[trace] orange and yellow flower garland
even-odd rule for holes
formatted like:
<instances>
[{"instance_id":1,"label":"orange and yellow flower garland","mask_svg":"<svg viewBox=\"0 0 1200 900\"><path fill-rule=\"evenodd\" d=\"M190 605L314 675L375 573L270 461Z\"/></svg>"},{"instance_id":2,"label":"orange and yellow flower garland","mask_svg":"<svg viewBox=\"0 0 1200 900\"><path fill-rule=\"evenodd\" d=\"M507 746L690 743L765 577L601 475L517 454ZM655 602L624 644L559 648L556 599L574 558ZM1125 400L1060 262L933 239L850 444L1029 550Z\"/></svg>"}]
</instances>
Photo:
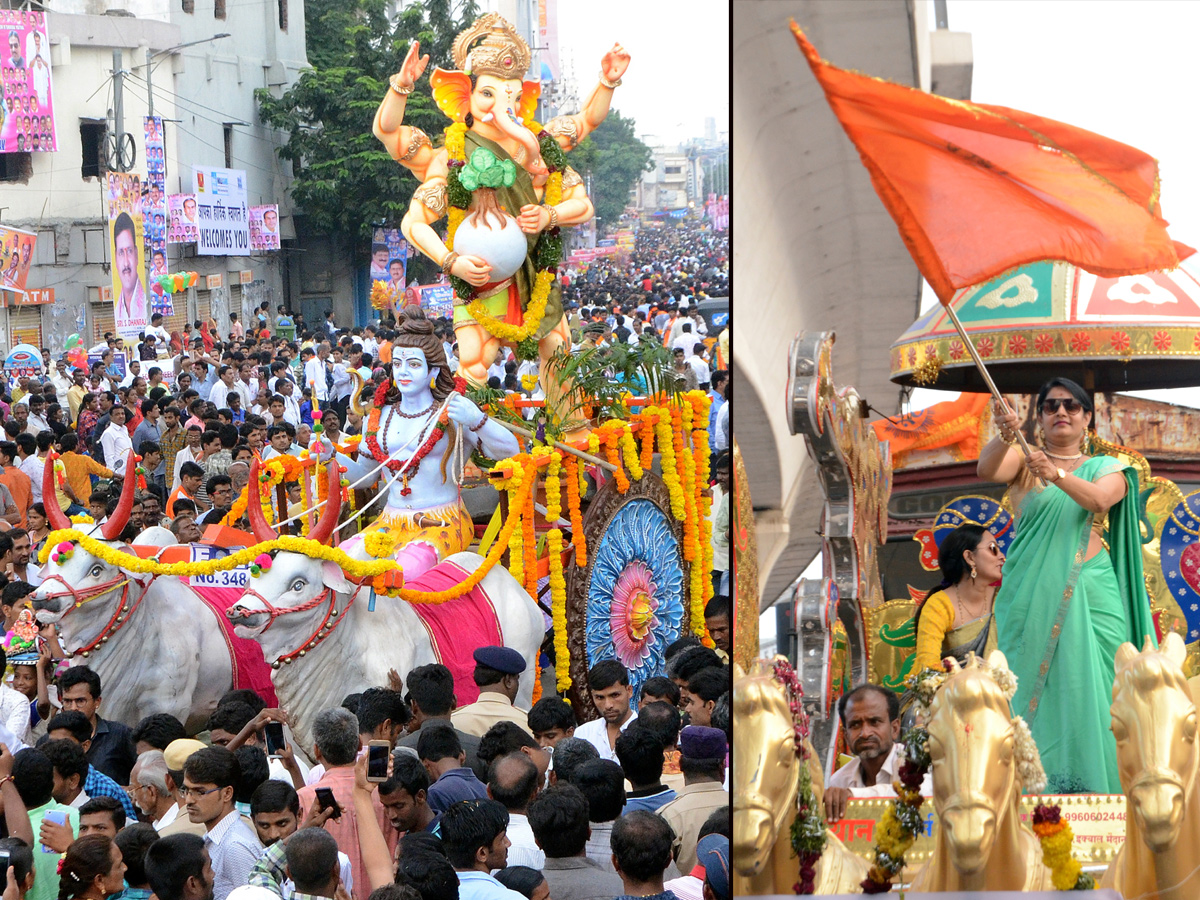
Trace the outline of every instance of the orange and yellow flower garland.
<instances>
[{"instance_id":1,"label":"orange and yellow flower garland","mask_svg":"<svg viewBox=\"0 0 1200 900\"><path fill-rule=\"evenodd\" d=\"M566 456L563 461L566 472L568 503L572 532L572 540L575 550L576 566L583 567L587 565L587 545L582 522L581 499L579 471L580 467L578 459L573 456Z\"/></svg>"},{"instance_id":2,"label":"orange and yellow flower garland","mask_svg":"<svg viewBox=\"0 0 1200 900\"><path fill-rule=\"evenodd\" d=\"M556 685L559 693L565 694L572 684L569 668L569 651L567 639L566 600L566 587L562 561L563 547L563 539L561 530L553 527L547 534L547 548L549 556L549 572L551 595L551 604L556 666Z\"/></svg>"},{"instance_id":3,"label":"orange and yellow flower garland","mask_svg":"<svg viewBox=\"0 0 1200 900\"><path fill-rule=\"evenodd\" d=\"M1039 803L1033 813L1033 831L1038 836L1043 854L1043 863L1052 871L1052 884L1057 891L1086 890L1095 888L1095 882L1091 875L1082 872L1082 864L1072 856L1073 833L1071 827L1061 816L1059 805L1048 806Z\"/></svg>"}]
</instances>

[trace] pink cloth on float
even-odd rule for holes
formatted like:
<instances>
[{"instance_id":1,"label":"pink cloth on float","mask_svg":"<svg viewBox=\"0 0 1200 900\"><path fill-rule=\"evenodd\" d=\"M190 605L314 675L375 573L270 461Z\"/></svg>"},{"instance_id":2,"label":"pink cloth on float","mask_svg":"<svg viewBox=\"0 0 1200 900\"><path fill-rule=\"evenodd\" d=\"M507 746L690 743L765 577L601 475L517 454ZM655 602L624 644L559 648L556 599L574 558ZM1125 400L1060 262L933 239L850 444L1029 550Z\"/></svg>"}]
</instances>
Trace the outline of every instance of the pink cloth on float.
<instances>
[{"instance_id":1,"label":"pink cloth on float","mask_svg":"<svg viewBox=\"0 0 1200 900\"><path fill-rule=\"evenodd\" d=\"M503 633L493 603L482 586L477 586L462 597L439 604L411 604L427 631L437 660L448 668L453 675L458 708L477 701L479 692L473 677L475 666L473 651L480 646L503 646ZM453 562L445 561L405 584L408 589L426 592L446 591L459 584L471 574Z\"/></svg>"},{"instance_id":2,"label":"pink cloth on float","mask_svg":"<svg viewBox=\"0 0 1200 900\"><path fill-rule=\"evenodd\" d=\"M254 640L240 638L234 633L232 625L224 611L238 601L245 592L239 588L222 588L192 585L189 578L181 578L195 593L203 599L214 615L230 652L233 673L232 684L234 689L251 689L266 701L268 707L278 707L278 701L271 678L271 669L265 660L260 645Z\"/></svg>"}]
</instances>

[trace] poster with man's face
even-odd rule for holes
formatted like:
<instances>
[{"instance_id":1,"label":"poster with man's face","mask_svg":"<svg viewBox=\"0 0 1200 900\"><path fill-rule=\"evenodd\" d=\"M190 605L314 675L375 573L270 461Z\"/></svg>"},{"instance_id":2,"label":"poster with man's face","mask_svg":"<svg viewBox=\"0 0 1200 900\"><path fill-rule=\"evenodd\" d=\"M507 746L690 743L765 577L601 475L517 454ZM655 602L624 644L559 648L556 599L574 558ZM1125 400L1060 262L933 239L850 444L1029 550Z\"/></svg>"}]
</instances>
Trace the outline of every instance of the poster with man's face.
<instances>
[{"instance_id":1,"label":"poster with man's face","mask_svg":"<svg viewBox=\"0 0 1200 900\"><path fill-rule=\"evenodd\" d=\"M140 179L130 173L107 173L110 244L116 331L122 338L136 338L146 327L148 322L140 184Z\"/></svg>"},{"instance_id":2,"label":"poster with man's face","mask_svg":"<svg viewBox=\"0 0 1200 900\"><path fill-rule=\"evenodd\" d=\"M0 153L53 151L58 150L54 122L54 102L49 45L45 13L40 11L0 9L0 33L3 81L2 85L3 109L0 113Z\"/></svg>"},{"instance_id":3,"label":"poster with man's face","mask_svg":"<svg viewBox=\"0 0 1200 900\"><path fill-rule=\"evenodd\" d=\"M169 228L167 238L169 243L192 243L197 241L199 237L197 211L197 200L195 194L168 194Z\"/></svg>"},{"instance_id":4,"label":"poster with man's face","mask_svg":"<svg viewBox=\"0 0 1200 900\"><path fill-rule=\"evenodd\" d=\"M280 246L278 206L273 204L249 207L249 220L251 247L253 251L279 250Z\"/></svg>"}]
</instances>

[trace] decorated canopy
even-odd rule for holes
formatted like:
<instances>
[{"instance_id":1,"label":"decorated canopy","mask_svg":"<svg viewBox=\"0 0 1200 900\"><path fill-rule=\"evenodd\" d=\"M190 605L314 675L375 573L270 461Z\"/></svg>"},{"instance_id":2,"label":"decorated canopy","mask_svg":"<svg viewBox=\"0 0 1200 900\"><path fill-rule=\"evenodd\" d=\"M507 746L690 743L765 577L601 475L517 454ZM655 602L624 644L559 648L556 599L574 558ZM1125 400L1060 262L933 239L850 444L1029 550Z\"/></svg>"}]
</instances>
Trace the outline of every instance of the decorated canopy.
<instances>
[{"instance_id":1,"label":"decorated canopy","mask_svg":"<svg viewBox=\"0 0 1200 900\"><path fill-rule=\"evenodd\" d=\"M987 283L960 291L951 302L1001 392L1033 392L1050 377L1063 376L1077 380L1090 390L1105 391L1167 388L1200 384L1200 269L1189 260L1176 270L1106 279L1064 262L1040 262L1014 269ZM921 316L891 347L892 380L898 383L950 390L983 391L988 390L945 310L940 304Z\"/></svg>"}]
</instances>

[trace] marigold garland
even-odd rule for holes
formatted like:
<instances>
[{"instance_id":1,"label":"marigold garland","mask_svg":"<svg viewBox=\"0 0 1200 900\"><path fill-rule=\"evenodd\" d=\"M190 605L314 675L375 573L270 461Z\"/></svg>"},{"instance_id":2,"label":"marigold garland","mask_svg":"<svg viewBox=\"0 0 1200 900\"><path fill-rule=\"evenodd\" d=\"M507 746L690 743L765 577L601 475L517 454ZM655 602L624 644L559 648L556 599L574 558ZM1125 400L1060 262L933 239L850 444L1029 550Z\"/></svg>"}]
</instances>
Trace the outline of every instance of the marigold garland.
<instances>
[{"instance_id":1,"label":"marigold garland","mask_svg":"<svg viewBox=\"0 0 1200 900\"><path fill-rule=\"evenodd\" d=\"M686 521L686 508L674 450L674 443L671 427L670 411L663 408L656 410L655 432L658 445L663 480L668 489L671 505L671 512L677 520Z\"/></svg>"},{"instance_id":2,"label":"marigold garland","mask_svg":"<svg viewBox=\"0 0 1200 900\"><path fill-rule=\"evenodd\" d=\"M1090 874L1082 872L1082 864L1072 856L1073 833L1069 824L1061 818L1061 808L1057 805L1039 804L1034 808L1032 829L1039 839L1043 854L1043 864L1051 870L1053 887L1058 891L1079 890L1090 890L1096 887L1094 879Z\"/></svg>"},{"instance_id":3,"label":"marigold garland","mask_svg":"<svg viewBox=\"0 0 1200 900\"><path fill-rule=\"evenodd\" d=\"M886 808L875 832L877 836L873 865L861 885L865 894L885 893L890 891L892 880L903 870L905 853L912 845L923 824L920 813L923 798L919 789L931 762L927 746L929 734L924 728L913 728L903 737L907 753L898 771L899 780L893 784L898 797Z\"/></svg>"},{"instance_id":4,"label":"marigold garland","mask_svg":"<svg viewBox=\"0 0 1200 900\"><path fill-rule=\"evenodd\" d=\"M62 529L51 533L38 558L44 566L52 549L64 541L75 542L92 555L114 566L143 574L186 577L205 575L250 564L260 555L278 550L293 552L337 563L350 578L361 581L369 579L377 592L395 596L412 603L439 604L462 596L474 589L497 564L516 530L533 487L533 479L527 477L517 489L517 496L493 547L483 562L460 583L445 591L425 592L398 587L394 584L403 571L394 559L364 561L353 559L340 549L297 536L284 536L237 551L220 559L183 563L162 563L123 552L75 529Z\"/></svg>"},{"instance_id":5,"label":"marigold garland","mask_svg":"<svg viewBox=\"0 0 1200 900\"><path fill-rule=\"evenodd\" d=\"M547 534L547 549L549 557L549 577L551 596L552 623L554 631L556 686L560 694L565 694L572 684L569 663L569 649L567 639L566 598L566 586L562 562L563 544L563 536L560 529L552 528Z\"/></svg>"},{"instance_id":6,"label":"marigold garland","mask_svg":"<svg viewBox=\"0 0 1200 900\"><path fill-rule=\"evenodd\" d=\"M562 466L562 452L552 450L550 462L548 463L545 480L546 498L546 519L553 526L562 516L561 491L562 484L560 474Z\"/></svg>"},{"instance_id":7,"label":"marigold garland","mask_svg":"<svg viewBox=\"0 0 1200 900\"><path fill-rule=\"evenodd\" d=\"M579 472L580 467L578 459L573 456L566 456L563 461L566 472L568 503L572 532L572 540L575 550L575 557L576 565L582 568L587 565L587 547L582 522L581 499Z\"/></svg>"},{"instance_id":8,"label":"marigold garland","mask_svg":"<svg viewBox=\"0 0 1200 900\"><path fill-rule=\"evenodd\" d=\"M524 586L532 599L536 602L538 594L538 573L536 543L537 539L536 530L535 501L537 474L537 467L531 467L532 474L533 488L527 492L524 507L524 519L522 531L524 560L523 567L525 578Z\"/></svg>"},{"instance_id":9,"label":"marigold garland","mask_svg":"<svg viewBox=\"0 0 1200 900\"><path fill-rule=\"evenodd\" d=\"M636 443L631 432L626 428L622 432L618 439L619 446L625 466L633 480L639 481L643 478L645 468L641 464Z\"/></svg>"}]
</instances>

